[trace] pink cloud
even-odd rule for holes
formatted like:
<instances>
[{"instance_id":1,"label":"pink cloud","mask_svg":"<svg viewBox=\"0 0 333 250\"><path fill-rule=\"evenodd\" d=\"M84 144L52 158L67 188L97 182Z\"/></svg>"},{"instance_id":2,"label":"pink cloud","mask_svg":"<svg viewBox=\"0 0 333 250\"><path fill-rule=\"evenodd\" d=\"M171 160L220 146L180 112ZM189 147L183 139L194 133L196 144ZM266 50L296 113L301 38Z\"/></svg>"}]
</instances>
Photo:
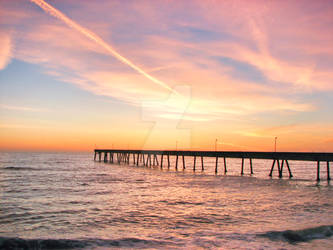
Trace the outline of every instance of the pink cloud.
<instances>
[{"instance_id":1,"label":"pink cloud","mask_svg":"<svg viewBox=\"0 0 333 250\"><path fill-rule=\"evenodd\" d=\"M12 56L12 43L10 35L2 32L0 32L0 70L4 69L10 61L10 60Z\"/></svg>"},{"instance_id":2,"label":"pink cloud","mask_svg":"<svg viewBox=\"0 0 333 250\"><path fill-rule=\"evenodd\" d=\"M155 86L151 80L141 76L129 67L110 57L104 47L83 35L80 29L85 30L97 27L99 39L106 43L110 44L149 75L171 86L188 85L192 88L192 101L187 111L188 115L200 120L200 113L203 119L207 119L207 112L214 119L232 114L236 116L257 112L290 110L298 112L312 111L317 107L310 103L304 103L283 96L293 88L297 88L302 92L306 92L304 86L309 89L332 89L332 72L317 67L317 59L312 56L324 50L331 51L325 41L331 39L329 35L324 36L322 30L316 31L311 25L309 30L302 29L299 36L308 36L311 32L322 37L324 46L306 43L299 47L299 41L295 42L292 30L297 31L297 25L305 26L308 22L294 9L296 23L285 23L283 19L278 22L286 31L276 25L274 18L282 12L273 4L263 4L252 2L243 7L237 2L229 3L212 1L203 5L199 2L189 5L185 2L180 1L173 5L165 4L169 14L162 13L158 5L144 2L122 5L117 2L96 4L88 2L76 7L68 16L75 16L75 22L81 26L79 30L71 28L41 12L36 8L30 10L30 17L44 20L27 26L26 30L16 30L20 39L14 55L18 59L43 65L46 73L65 81L69 82L98 95L110 96L135 105L144 100L167 98L168 92ZM232 68L220 64L213 58L217 56L226 57L254 66L270 81L280 82L280 86L275 87L247 80L240 80L231 75ZM186 36L176 30L180 27L195 27L212 31L220 35L230 35L232 39L207 40L196 42L185 40ZM85 16L88 9L103 16L105 20L94 21ZM293 54L302 52L301 60L295 57L291 60L279 51L287 51ZM137 37L124 27L132 25L143 31ZM189 16L170 18L173 14L183 12L184 6L188 6ZM165 117L172 117L172 109L177 109L177 103L168 107ZM283 37L284 45L281 49L273 40L279 36ZM119 37L132 35L134 41L121 41ZM157 31L160 27L163 32L159 34L143 33L147 30ZM116 16L103 14L113 8L118 11L111 11ZM128 10L133 11L133 16L128 16ZM59 4L66 5L66 1Z\"/></svg>"}]
</instances>

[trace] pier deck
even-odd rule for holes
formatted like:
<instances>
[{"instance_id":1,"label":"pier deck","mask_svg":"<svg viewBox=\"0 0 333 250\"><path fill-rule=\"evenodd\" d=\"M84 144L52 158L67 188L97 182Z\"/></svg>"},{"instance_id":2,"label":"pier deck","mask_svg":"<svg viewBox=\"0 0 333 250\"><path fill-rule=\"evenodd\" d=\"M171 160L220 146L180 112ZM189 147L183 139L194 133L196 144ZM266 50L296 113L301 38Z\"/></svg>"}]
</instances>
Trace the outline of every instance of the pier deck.
<instances>
[{"instance_id":1,"label":"pier deck","mask_svg":"<svg viewBox=\"0 0 333 250\"><path fill-rule=\"evenodd\" d=\"M224 172L227 172L226 158L235 158L242 159L241 168L241 174L244 174L244 160L249 158L250 164L250 170L252 175L253 173L252 159L263 159L274 160L268 176L272 176L275 165L277 165L278 174L281 179L282 177L284 164L287 168L291 179L292 173L288 160L305 161L312 161L317 162L317 180L320 181L320 163L325 161L327 172L327 180L330 180L330 164L333 160L333 153L296 152L265 152L243 151L198 151L150 150L133 150L111 149L95 149L94 161L99 156L99 161L102 161L102 153L104 156L103 162L108 162L108 154L109 156L109 162L113 163L116 162L120 163L123 162L129 164L132 155L133 163L137 165L141 164L145 166L159 165L157 156L160 156L160 166L163 167L163 161L164 155L167 159L169 169L170 167L170 156L176 156L175 168L178 169L178 158L182 156L183 169L186 169L184 157L193 157L193 170L196 170L196 158L201 157L201 169L204 170L204 166L203 157L210 157L216 159L215 170L216 174L218 171L218 162L219 158L223 158L224 168Z\"/></svg>"}]
</instances>

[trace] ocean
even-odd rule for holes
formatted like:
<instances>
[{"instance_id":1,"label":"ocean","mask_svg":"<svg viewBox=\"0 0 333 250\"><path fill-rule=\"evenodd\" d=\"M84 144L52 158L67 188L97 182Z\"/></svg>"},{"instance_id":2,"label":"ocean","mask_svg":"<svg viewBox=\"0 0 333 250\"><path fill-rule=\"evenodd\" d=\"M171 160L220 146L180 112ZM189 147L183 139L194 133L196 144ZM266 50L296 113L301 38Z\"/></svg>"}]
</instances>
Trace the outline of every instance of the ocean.
<instances>
[{"instance_id":1,"label":"ocean","mask_svg":"<svg viewBox=\"0 0 333 250\"><path fill-rule=\"evenodd\" d=\"M286 172L284 178L279 179L275 171L273 178L268 177L272 162L265 160L253 160L254 174L249 176L249 167L246 161L244 176L240 176L240 160L227 159L228 173L224 174L221 162L218 175L214 173L215 163L214 159L205 159L205 170L201 171L198 163L197 172L192 170L193 158L186 158L187 169L183 170L181 162L177 172L174 168L174 159L172 159L171 168L149 167L98 162L93 162L93 153L0 153L0 249L98 249L119 248L144 249L333 249L333 187L325 178L326 173L322 167L322 182L316 182L316 163L308 162L289 162L294 175L294 179L289 179Z\"/></svg>"}]
</instances>

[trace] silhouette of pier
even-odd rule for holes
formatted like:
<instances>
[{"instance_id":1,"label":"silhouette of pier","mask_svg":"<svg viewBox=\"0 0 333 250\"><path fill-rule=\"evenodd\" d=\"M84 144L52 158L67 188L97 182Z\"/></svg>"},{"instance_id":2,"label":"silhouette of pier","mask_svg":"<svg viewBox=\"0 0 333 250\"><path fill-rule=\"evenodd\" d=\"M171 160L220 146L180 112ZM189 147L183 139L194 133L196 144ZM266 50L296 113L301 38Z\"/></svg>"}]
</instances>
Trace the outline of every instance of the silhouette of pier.
<instances>
[{"instance_id":1,"label":"silhouette of pier","mask_svg":"<svg viewBox=\"0 0 333 250\"><path fill-rule=\"evenodd\" d=\"M141 165L149 167L154 166L159 166L163 169L163 161L165 157L167 161L167 168L170 169L170 156L176 157L175 164L175 169L178 170L178 163L180 156L182 159L182 168L186 170L185 157L193 157L193 170L196 172L197 158L200 158L201 166L201 170L204 170L204 157L215 158L215 173L218 173L219 159L223 159L223 169L224 173L227 173L227 158L237 158L242 160L241 165L240 174L244 175L244 166L245 160L249 160L250 174L253 174L253 168L252 159L264 159L273 161L269 174L272 177L275 166L276 167L279 178L283 178L283 170L285 166L289 174L289 178L293 177L290 165L288 161L292 160L299 161L310 161L317 162L317 171L316 178L318 182L320 179L320 172L321 162L326 163L327 180L330 180L330 164L333 160L333 153L294 152L263 152L241 151L183 151L163 150L165 151L157 150L132 150L110 149L95 149L94 160L120 164L121 163L131 164L131 158L134 165ZM159 163L158 156L161 158Z\"/></svg>"}]
</instances>

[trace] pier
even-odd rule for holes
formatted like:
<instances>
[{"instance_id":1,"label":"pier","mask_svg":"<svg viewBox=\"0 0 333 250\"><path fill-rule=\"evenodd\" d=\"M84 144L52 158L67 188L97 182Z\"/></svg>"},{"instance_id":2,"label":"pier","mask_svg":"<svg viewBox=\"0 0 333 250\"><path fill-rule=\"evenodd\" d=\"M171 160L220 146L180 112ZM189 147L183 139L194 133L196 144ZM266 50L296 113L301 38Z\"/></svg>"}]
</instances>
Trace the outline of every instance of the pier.
<instances>
[{"instance_id":1,"label":"pier","mask_svg":"<svg viewBox=\"0 0 333 250\"><path fill-rule=\"evenodd\" d=\"M179 158L181 158L182 168L186 170L185 157L193 157L193 170L196 171L197 167L197 157L201 160L199 162L201 170L204 170L204 157L215 158L215 173L218 173L219 159L223 159L223 169L224 173L227 173L227 158L234 158L241 159L240 174L244 176L244 166L245 160L249 160L249 173L254 174L252 159L261 159L272 160L272 165L269 171L269 176L272 177L275 166L276 167L279 178L283 178L283 171L284 167L288 170L289 178L293 177L289 161L293 160L298 161L310 161L317 162L316 180L320 182L320 172L321 162L326 165L327 180L330 180L330 164L333 160L333 153L294 152L264 152L242 151L196 151L150 150L138 150L104 149L95 149L94 160L113 163L123 163L130 164L131 162L135 165L139 166L140 165L149 167L154 166L159 166L163 169L163 160L167 160L167 168L170 169L170 156L176 157L174 169L178 170L178 166Z\"/></svg>"}]
</instances>

